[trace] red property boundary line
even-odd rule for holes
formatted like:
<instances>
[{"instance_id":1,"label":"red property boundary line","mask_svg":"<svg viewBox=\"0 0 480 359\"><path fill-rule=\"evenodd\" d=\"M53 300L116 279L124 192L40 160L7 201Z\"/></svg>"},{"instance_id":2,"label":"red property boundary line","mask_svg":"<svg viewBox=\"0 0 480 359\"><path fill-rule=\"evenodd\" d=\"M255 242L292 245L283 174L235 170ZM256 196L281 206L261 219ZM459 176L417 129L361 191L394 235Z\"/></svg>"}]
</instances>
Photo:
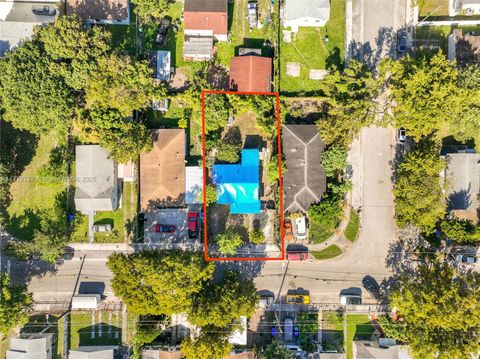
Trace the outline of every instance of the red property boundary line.
<instances>
[{"instance_id":1,"label":"red property boundary line","mask_svg":"<svg viewBox=\"0 0 480 359\"><path fill-rule=\"evenodd\" d=\"M202 116L202 145L203 179L203 198L204 226L203 230L204 236L204 259L207 261L266 261L285 260L285 245L283 221L284 221L283 200L282 158L281 151L281 130L280 107L280 98L278 92L242 92L232 91L210 90L202 90L201 94ZM271 96L276 98L277 136L278 163L279 177L279 189L280 193L279 198L280 224L281 250L281 257L268 258L266 257L210 257L208 253L207 222L206 188L207 184L206 153L205 118L205 95L213 95L217 94L250 95L258 95Z\"/></svg>"}]
</instances>

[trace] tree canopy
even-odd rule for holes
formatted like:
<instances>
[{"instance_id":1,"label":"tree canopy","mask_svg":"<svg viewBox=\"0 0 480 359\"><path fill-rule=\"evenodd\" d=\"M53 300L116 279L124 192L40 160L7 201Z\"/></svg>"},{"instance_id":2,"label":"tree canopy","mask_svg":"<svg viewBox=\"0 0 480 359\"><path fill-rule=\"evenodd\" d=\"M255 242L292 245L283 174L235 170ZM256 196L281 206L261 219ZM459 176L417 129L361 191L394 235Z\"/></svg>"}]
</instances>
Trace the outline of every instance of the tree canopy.
<instances>
[{"instance_id":1,"label":"tree canopy","mask_svg":"<svg viewBox=\"0 0 480 359\"><path fill-rule=\"evenodd\" d=\"M390 325L385 325L383 328L388 336L392 336L403 342L408 343L414 358L448 359L453 358L466 358L480 350L480 343L478 339L480 334L480 277L478 273L472 272L462 273L457 270L447 263L436 261L432 263L419 265L417 276L405 276L401 278L398 286L392 293L390 297L390 304L392 308L396 308L398 314L403 318L403 322L396 321Z\"/></svg>"},{"instance_id":2,"label":"tree canopy","mask_svg":"<svg viewBox=\"0 0 480 359\"><path fill-rule=\"evenodd\" d=\"M201 256L181 251L143 251L127 255L116 252L109 257L108 266L113 273L112 286L116 296L121 297L131 312L139 315L154 314L163 314L170 315L188 311L192 306L193 296L201 291L206 282L210 280L213 274L214 267L212 263L205 262Z\"/></svg>"},{"instance_id":3,"label":"tree canopy","mask_svg":"<svg viewBox=\"0 0 480 359\"><path fill-rule=\"evenodd\" d=\"M220 254L227 255L235 255L237 248L243 244L243 241L239 233L237 233L233 228L227 228L224 233L217 234L215 240L218 245L218 249Z\"/></svg>"},{"instance_id":4,"label":"tree canopy","mask_svg":"<svg viewBox=\"0 0 480 359\"><path fill-rule=\"evenodd\" d=\"M461 74L455 63L448 60L441 51L432 56L403 57L399 60L386 59L382 64L382 72L387 80L390 90L390 97L393 103L393 122L396 128L405 127L410 135L417 141L439 130L446 130L458 140L463 141L480 135L480 128L477 119L480 112L479 102L480 98L480 90L472 86L478 72L466 70Z\"/></svg>"},{"instance_id":5,"label":"tree canopy","mask_svg":"<svg viewBox=\"0 0 480 359\"><path fill-rule=\"evenodd\" d=\"M12 328L25 324L28 320L27 314L32 304L32 298L31 294L27 293L24 286L13 285L9 276L1 271L0 276L0 333L6 336Z\"/></svg>"},{"instance_id":6,"label":"tree canopy","mask_svg":"<svg viewBox=\"0 0 480 359\"><path fill-rule=\"evenodd\" d=\"M132 0L132 4L135 5L133 9L136 15L144 22L149 22L153 20L160 19L164 15L167 10L169 6L170 0Z\"/></svg>"},{"instance_id":7,"label":"tree canopy","mask_svg":"<svg viewBox=\"0 0 480 359\"><path fill-rule=\"evenodd\" d=\"M324 169L327 176L331 177L340 171L346 168L347 164L347 148L343 146L334 144L330 147L321 155L322 165Z\"/></svg>"},{"instance_id":8,"label":"tree canopy","mask_svg":"<svg viewBox=\"0 0 480 359\"><path fill-rule=\"evenodd\" d=\"M214 328L211 329L205 328L201 330L199 335L193 339L188 337L181 342L181 351L186 359L223 359L228 356L233 348L233 345L228 342L228 333L219 332Z\"/></svg>"},{"instance_id":9,"label":"tree canopy","mask_svg":"<svg viewBox=\"0 0 480 359\"><path fill-rule=\"evenodd\" d=\"M223 274L222 279L217 283L211 282L197 295L191 311L188 316L189 322L201 327L212 326L229 330L240 329L240 316L250 317L254 313L257 299L255 286L251 280L241 280L236 272L232 271L228 271Z\"/></svg>"},{"instance_id":10,"label":"tree canopy","mask_svg":"<svg viewBox=\"0 0 480 359\"><path fill-rule=\"evenodd\" d=\"M335 143L347 146L362 128L374 122L377 110L375 100L379 90L379 83L368 69L366 65L353 59L344 70L337 69L328 74L322 82L321 87L322 91L327 98L325 103L326 107L326 116L317 122L321 137L329 145Z\"/></svg>"},{"instance_id":11,"label":"tree canopy","mask_svg":"<svg viewBox=\"0 0 480 359\"><path fill-rule=\"evenodd\" d=\"M413 224L421 229L424 233L432 233L438 221L443 218L446 213L446 203L442 188L440 174L445 165L444 161L440 159L438 150L435 144L430 141L425 140L416 148L405 155L405 159L398 167L394 189L396 216L397 223L402 227L409 223Z\"/></svg>"},{"instance_id":12,"label":"tree canopy","mask_svg":"<svg viewBox=\"0 0 480 359\"><path fill-rule=\"evenodd\" d=\"M292 352L278 341L274 341L263 350L265 351L259 352L257 353L257 357L260 359L294 359Z\"/></svg>"},{"instance_id":13,"label":"tree canopy","mask_svg":"<svg viewBox=\"0 0 480 359\"><path fill-rule=\"evenodd\" d=\"M476 225L472 221L461 219L452 218L442 221L441 228L446 237L455 242L459 244L475 244L480 242L480 227Z\"/></svg>"}]
</instances>

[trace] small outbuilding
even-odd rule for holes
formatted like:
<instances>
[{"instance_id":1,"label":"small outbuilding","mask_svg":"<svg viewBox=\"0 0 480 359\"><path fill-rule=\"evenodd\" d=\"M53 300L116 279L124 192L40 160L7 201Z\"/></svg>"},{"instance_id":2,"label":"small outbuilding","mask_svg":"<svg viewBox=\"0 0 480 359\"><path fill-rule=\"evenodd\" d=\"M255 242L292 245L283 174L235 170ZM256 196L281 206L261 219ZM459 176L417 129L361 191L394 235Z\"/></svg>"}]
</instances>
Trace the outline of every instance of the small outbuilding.
<instances>
[{"instance_id":1,"label":"small outbuilding","mask_svg":"<svg viewBox=\"0 0 480 359\"><path fill-rule=\"evenodd\" d=\"M186 166L185 169L185 204L199 204L204 202L201 199L201 195L203 192L203 168L199 166Z\"/></svg>"},{"instance_id":2,"label":"small outbuilding","mask_svg":"<svg viewBox=\"0 0 480 359\"><path fill-rule=\"evenodd\" d=\"M76 310L87 310L96 309L101 301L101 297L100 294L77 294L72 297L71 309Z\"/></svg>"},{"instance_id":3,"label":"small outbuilding","mask_svg":"<svg viewBox=\"0 0 480 359\"><path fill-rule=\"evenodd\" d=\"M232 91L251 92L268 92L271 90L272 70L272 59L270 58L258 56L238 56L231 59L230 66L230 74L229 85Z\"/></svg>"}]
</instances>

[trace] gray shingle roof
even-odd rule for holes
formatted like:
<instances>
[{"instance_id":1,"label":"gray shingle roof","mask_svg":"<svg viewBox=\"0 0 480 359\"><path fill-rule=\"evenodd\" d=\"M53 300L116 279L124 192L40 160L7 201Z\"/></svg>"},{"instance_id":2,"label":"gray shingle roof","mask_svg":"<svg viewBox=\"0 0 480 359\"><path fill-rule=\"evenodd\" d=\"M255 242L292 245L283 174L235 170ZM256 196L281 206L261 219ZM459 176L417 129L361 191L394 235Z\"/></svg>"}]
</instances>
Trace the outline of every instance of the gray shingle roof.
<instances>
[{"instance_id":1,"label":"gray shingle roof","mask_svg":"<svg viewBox=\"0 0 480 359\"><path fill-rule=\"evenodd\" d=\"M315 125L283 125L283 151L286 161L287 170L283 179L284 205L286 212L306 212L309 206L314 203L319 202L326 189L326 179L325 172L321 164L320 156L326 146L320 138L318 131Z\"/></svg>"}]
</instances>

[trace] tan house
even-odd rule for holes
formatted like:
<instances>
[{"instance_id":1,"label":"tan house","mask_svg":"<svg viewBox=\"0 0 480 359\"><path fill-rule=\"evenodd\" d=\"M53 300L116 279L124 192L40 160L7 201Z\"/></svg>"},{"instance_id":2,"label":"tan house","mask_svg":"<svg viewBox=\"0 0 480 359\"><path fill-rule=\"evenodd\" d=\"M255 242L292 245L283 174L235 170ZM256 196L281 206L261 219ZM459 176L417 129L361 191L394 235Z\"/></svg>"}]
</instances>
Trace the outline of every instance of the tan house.
<instances>
[{"instance_id":1,"label":"tan house","mask_svg":"<svg viewBox=\"0 0 480 359\"><path fill-rule=\"evenodd\" d=\"M142 212L150 212L160 208L183 206L185 202L185 131L182 129L157 129L152 131L153 141L153 149L149 152L140 154L139 176L140 180L140 204Z\"/></svg>"}]
</instances>

